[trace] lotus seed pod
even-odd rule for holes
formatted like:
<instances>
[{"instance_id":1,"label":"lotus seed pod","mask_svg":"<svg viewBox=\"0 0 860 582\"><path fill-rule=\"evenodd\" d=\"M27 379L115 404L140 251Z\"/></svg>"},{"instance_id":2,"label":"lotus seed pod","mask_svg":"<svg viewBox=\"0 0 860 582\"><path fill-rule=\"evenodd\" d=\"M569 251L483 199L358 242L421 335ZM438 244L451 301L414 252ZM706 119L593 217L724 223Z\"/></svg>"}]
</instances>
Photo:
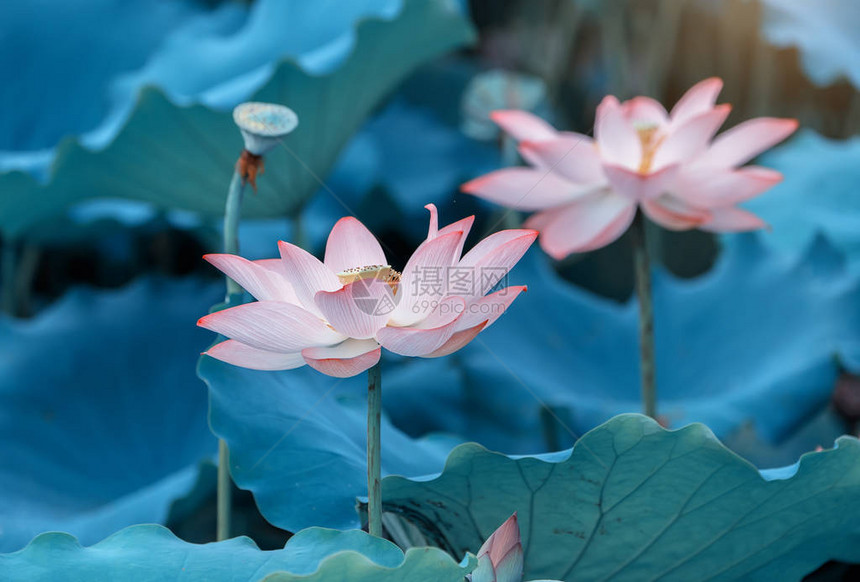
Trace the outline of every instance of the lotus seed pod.
<instances>
[{"instance_id":1,"label":"lotus seed pod","mask_svg":"<svg viewBox=\"0 0 860 582\"><path fill-rule=\"evenodd\" d=\"M293 131L298 126L298 118L295 112L285 106L269 103L247 102L239 105L233 110L233 117L243 136L245 150L257 156L261 156L277 146L280 139Z\"/></svg>"}]
</instances>

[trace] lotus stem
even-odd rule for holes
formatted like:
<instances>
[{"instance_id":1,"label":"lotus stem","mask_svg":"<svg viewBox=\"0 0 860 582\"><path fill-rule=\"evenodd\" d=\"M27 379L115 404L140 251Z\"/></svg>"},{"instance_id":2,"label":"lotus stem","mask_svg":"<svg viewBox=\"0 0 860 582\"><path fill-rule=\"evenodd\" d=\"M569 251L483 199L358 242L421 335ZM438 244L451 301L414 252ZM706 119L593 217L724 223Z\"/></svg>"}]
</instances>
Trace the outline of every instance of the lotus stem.
<instances>
[{"instance_id":1,"label":"lotus stem","mask_svg":"<svg viewBox=\"0 0 860 582\"><path fill-rule=\"evenodd\" d=\"M643 408L644 414L656 420L656 381L652 292L650 259L648 250L645 218L640 210L637 214L631 229L634 262L635 288L639 306L639 334L641 385Z\"/></svg>"},{"instance_id":2,"label":"lotus stem","mask_svg":"<svg viewBox=\"0 0 860 582\"><path fill-rule=\"evenodd\" d=\"M381 371L380 364L378 363L368 370L368 410L367 433L367 469L368 491L368 530L371 535L382 538L381 460L381 440L380 436L381 428Z\"/></svg>"},{"instance_id":3,"label":"lotus stem","mask_svg":"<svg viewBox=\"0 0 860 582\"><path fill-rule=\"evenodd\" d=\"M217 515L216 536L217 542L230 538L231 528L232 482L229 470L229 449L224 439L219 439L219 452L217 482ZM241 214L241 205L246 181L236 169L232 177L226 201L223 231L223 242L224 252L230 254L239 254L239 242L238 231ZM242 292L242 288L234 281L227 276L226 280L227 298L228 302L231 297Z\"/></svg>"},{"instance_id":4,"label":"lotus stem","mask_svg":"<svg viewBox=\"0 0 860 582\"><path fill-rule=\"evenodd\" d=\"M241 207L246 181L241 175L237 169L233 174L228 193L225 210L223 233L223 240L224 252L230 254L238 254L239 250L239 240L238 231L241 214ZM227 280L227 292L228 296L238 293L242 293L242 288L228 277Z\"/></svg>"},{"instance_id":5,"label":"lotus stem","mask_svg":"<svg viewBox=\"0 0 860 582\"><path fill-rule=\"evenodd\" d=\"M503 132L501 136L501 150L503 165L506 167L513 167L521 165L521 161L516 140L506 133ZM522 227L522 216L517 210L511 209L504 209L500 220L502 228L507 229L517 229Z\"/></svg>"}]
</instances>

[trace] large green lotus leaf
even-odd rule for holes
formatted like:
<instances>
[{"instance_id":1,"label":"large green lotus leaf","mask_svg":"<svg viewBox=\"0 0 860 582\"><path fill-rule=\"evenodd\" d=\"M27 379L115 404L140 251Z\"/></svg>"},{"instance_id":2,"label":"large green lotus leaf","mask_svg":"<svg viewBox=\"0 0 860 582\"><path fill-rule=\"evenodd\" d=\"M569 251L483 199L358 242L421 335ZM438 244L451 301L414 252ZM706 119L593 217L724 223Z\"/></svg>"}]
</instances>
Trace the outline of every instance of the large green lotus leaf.
<instances>
[{"instance_id":1,"label":"large green lotus leaf","mask_svg":"<svg viewBox=\"0 0 860 582\"><path fill-rule=\"evenodd\" d=\"M213 432L229 445L232 477L240 488L251 491L261 512L269 522L290 532L314 525L345 529L359 526L359 519L355 509L357 497L366 495L366 375L343 379L326 376L308 367L280 372L256 371L233 366L204 355L198 365L198 374L209 386L210 404L209 420ZM439 473L453 445L463 443L462 439L438 434L413 439L388 423L387 415L382 416L382 475L394 474L414 477ZM443 359L420 360L393 357L383 362L383 391L410 388L421 391L426 384L449 380L452 375L443 365Z\"/></svg>"},{"instance_id":2,"label":"large green lotus leaf","mask_svg":"<svg viewBox=\"0 0 860 582\"><path fill-rule=\"evenodd\" d=\"M460 565L439 549L425 548L411 550L405 554L392 543L356 530L344 532L320 528L312 528L296 533L282 550L262 551L249 538L243 537L207 544L193 544L182 541L165 528L157 525L140 525L127 528L90 547L82 547L74 537L64 533L48 533L38 536L26 547L18 552L0 555L0 572L4 581L13 582L63 581L74 582L120 581L127 582L172 580L185 582L200 581L259 581L268 574L279 572L273 580L303 580L325 582L382 580L460 582L474 565L473 560Z\"/></svg>"},{"instance_id":3,"label":"large green lotus leaf","mask_svg":"<svg viewBox=\"0 0 860 582\"><path fill-rule=\"evenodd\" d=\"M0 175L0 228L6 236L20 236L41 220L56 215L71 204L94 197L115 197L142 200L161 207L187 209L209 215L221 215L232 169L243 143L229 111L218 111L199 105L177 106L155 88L142 90L133 114L113 142L100 151L90 151L71 139L59 146L49 183L41 184L30 175L15 171ZM285 140L295 157L280 147L266 156L266 175L259 182L259 193L247 195L242 214L247 217L282 216L296 212L319 187L318 178L326 175L342 147L380 100L416 66L472 39L473 31L460 9L446 0L405 0L395 20L369 19L358 25L353 53L341 67L327 75L313 76L292 62L282 62L252 99L287 104L299 114L299 128Z\"/></svg>"},{"instance_id":4,"label":"large green lotus leaf","mask_svg":"<svg viewBox=\"0 0 860 582\"><path fill-rule=\"evenodd\" d=\"M163 523L170 516L172 502L191 491L202 460L214 458L218 446L206 423L206 395L193 371L199 352L207 346L208 333L194 326L194 319L223 295L223 284L191 278L176 280L142 278L119 290L75 289L30 320L0 319L0 552L19 550L36 535L46 531L67 531L89 545L122 528L137 523Z\"/></svg>"},{"instance_id":5,"label":"large green lotus leaf","mask_svg":"<svg viewBox=\"0 0 860 582\"><path fill-rule=\"evenodd\" d=\"M761 472L723 446L704 425L695 424L669 432L649 418L633 414L618 416L581 437L572 450L539 457L510 457L489 451L476 444L461 445L450 454L444 472L434 480L413 481L400 477L386 477L382 483L385 509L403 514L437 543L453 552L476 551L487 536L514 511L518 512L524 547L526 579L544 577L568 581L633 580L689 581L796 580L830 559L860 562L860 440L842 436L833 450L806 454L794 466Z\"/></svg>"}]
</instances>

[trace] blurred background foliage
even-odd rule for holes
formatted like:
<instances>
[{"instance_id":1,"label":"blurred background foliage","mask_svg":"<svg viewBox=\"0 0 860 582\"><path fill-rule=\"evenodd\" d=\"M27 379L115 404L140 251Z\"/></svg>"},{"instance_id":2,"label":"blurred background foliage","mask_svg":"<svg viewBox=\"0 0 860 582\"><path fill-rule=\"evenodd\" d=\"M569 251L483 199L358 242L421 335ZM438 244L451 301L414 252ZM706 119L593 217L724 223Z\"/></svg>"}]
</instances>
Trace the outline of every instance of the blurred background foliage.
<instances>
[{"instance_id":1,"label":"blurred background foliage","mask_svg":"<svg viewBox=\"0 0 860 582\"><path fill-rule=\"evenodd\" d=\"M20 368L0 389L5 415L14 416L26 385L39 382L37 358L21 355L50 336L49 320L80 326L81 357L56 379L57 398L95 402L103 393L81 379L111 358L121 362L174 326L192 326L202 307L153 315L155 329L129 322L129 340L91 349L110 336L87 323L86 312L129 300L152 280L183 278L215 287L221 278L200 256L221 250L218 212L241 140L229 120L229 108L255 93L296 108L306 133L294 135L302 145L289 154L292 135L268 162L260 194L246 197L254 216L241 225L241 253L251 259L275 256L277 239L291 240L321 254L327 232L339 217L353 213L381 238L396 266L426 234L426 202L438 204L444 223L477 214L469 245L490 231L514 225L517 218L458 191L460 183L518 159L485 117L492 108L529 108L564 129L590 133L596 104L605 95L650 95L669 106L692 84L711 75L725 79L721 101L734 105L728 126L753 116L797 117L804 131L760 161L785 173L785 182L749 206L774 226L755 240L653 229L653 254L668 272L669 298L706 286L721 259L736 275L721 284L725 294L743 291L757 269L775 296L786 291L794 302L819 305L795 328L772 327L759 344L734 327L713 333L741 351L773 349L759 377L724 375L732 361L689 358L678 368L699 372L714 391L722 382L742 391L747 381L762 389L754 407L764 415L782 381L796 370L798 354L815 351L814 372L795 387L800 409L766 440L749 417L732 418L724 432L730 445L764 467L787 463L837 434L858 431L857 352L851 349L859 335L855 300L860 246L859 182L860 84L860 5L850 0L829 0L813 11L797 0L366 0L339 12L337 2L308 3L218 0L166 0L128 3L88 0L73 9L65 2L42 0L0 8L1 75L10 81L0 95L0 184L3 310L14 319L3 330L4 361ZM421 395L395 384L388 396L392 425L415 438L443 430L512 452L536 452L572 444L551 420L557 415L583 431L598 420L553 401L554 362L540 362L522 376L541 384L542 404L519 392L512 402L527 398L531 407L522 416L491 399L493 391L513 390L517 380L480 381L492 366L476 354L468 365L453 357L430 372L451 380L433 387L435 410L422 413ZM623 329L632 288L631 243L624 237L605 249L552 264L534 250L512 281L532 285L534 310L548 297L565 297L586 315L565 314L572 326L589 317ZM212 467L205 464L193 488L186 476L170 512L162 502L157 517L185 539L205 542L214 530ZM281 547L288 534L263 520L249 494L237 497L237 529L251 534L264 547ZM593 352L592 368L625 378L634 372L635 358L619 363L608 343ZM520 322L501 320L488 340L502 352L534 313L524 296ZM180 398L202 418L207 414L203 382L174 377ZM579 350L579 344L543 328L533 333L535 351ZM724 322L704 305L690 309L684 333ZM637 393L631 388L598 405L615 411ZM61 299L81 284L94 288L98 299ZM5 438L43 439L15 426L0 423ZM199 125L173 141L174 115ZM205 346L182 344L172 349L188 362ZM32 530L24 528L1 549L20 547ZM766 294L743 309L753 312L769 309ZM178 468L172 466L141 478L155 483ZM557 392L561 401L581 395L575 384ZM797 340L784 352L778 338L788 333ZM354 399L357 389L344 385L338 397ZM170 203L173 187L185 197L180 205ZM196 425L191 442L209 443ZM138 133L127 133L127 120L138 119ZM86 525L93 539L110 532ZM398 21L404 12L413 11L413 25ZM42 332L31 346L18 337ZM601 332L584 328L582 343ZM522 280L525 272L541 274L536 282ZM794 318L790 306L772 316ZM167 439L156 454L172 455ZM182 460L194 467L207 456Z\"/></svg>"},{"instance_id":2,"label":"blurred background foliage","mask_svg":"<svg viewBox=\"0 0 860 582\"><path fill-rule=\"evenodd\" d=\"M848 77L852 71L813 81L804 69L804 53L814 36L839 35L839 30L808 30L803 21L793 24L802 31L792 37L789 17L774 8L791 2L731 0L658 0L472 1L469 7L478 35L474 45L424 66L375 108L377 113L354 138L339 162L348 178L343 201L368 224L383 227L396 244L402 236L411 244L417 231L407 219L417 217L424 202L458 203L457 216L479 209L488 216L495 211L456 192L460 182L501 163L495 144L464 138L459 128L471 114L461 104L468 82L479 72L498 68L510 72L494 107L516 105L523 77L543 85L534 108L563 128L589 133L596 103L608 92L623 97L645 93L669 105L699 79L720 75L726 83L720 100L734 105L728 126L755 115L794 117L823 138L845 139L860 131L860 97ZM26 317L77 282L117 287L143 271L186 274L194 270L212 273L197 260L201 253L218 248L217 220L202 220L193 214L180 216L167 205L90 202L74 205L62 200L20 236L3 239L20 257L21 280L11 310ZM80 73L65 83L74 91L41 103L33 94L40 82L34 71L58 49L29 46L23 58L3 60L5 73L20 89L3 93L9 100L16 94L32 112L22 117L20 104L7 103L0 111L0 127L5 128L0 168L28 171L46 181L53 148L64 138L106 123L110 127L82 138L83 145L101 150L108 134L118 132L117 113L133 95L128 86L165 83L152 73L171 56L170 31L162 23L191 15L197 20L179 27L179 40L189 45L200 27L222 44L242 31L241 5L254 3L185 1L157 2L157 9L146 14L160 25L135 21L140 37L118 58L93 67L101 76L82 84ZM628 240L585 256L568 259L558 267L571 280L601 294L623 301L632 289ZM709 234L664 232L657 237L658 257L674 273L688 278L705 272L717 257L717 244ZM98 38L71 38L67 42L74 66L104 54ZM193 99L222 106L237 89L190 94L187 81L179 102ZM111 199L117 192L103 181L86 192L86 198ZM309 205L327 206L333 215L349 213L335 201L312 200ZM4 197L16 197L16 184L2 178ZM270 233L292 236L286 219ZM110 1L91 2L91 14L111 7ZM206 197L218 200L215 182L206 182ZM199 135L201 149L212 147L215 136ZM120 29L129 18L127 7L116 16ZM5 24L23 37L19 22L11 18ZM279 158L269 163L272 172L290 161ZM849 5L842 21L859 18ZM851 66L844 45L836 55ZM775 30L779 45L771 44L767 33ZM336 123L342 112L324 111ZM852 155L839 168L854 168ZM115 30L103 43L118 42ZM130 230L114 224L134 222ZM787 237L785 227L773 236ZM319 199L327 195L317 183ZM57 21L69 16L59 11Z\"/></svg>"}]
</instances>

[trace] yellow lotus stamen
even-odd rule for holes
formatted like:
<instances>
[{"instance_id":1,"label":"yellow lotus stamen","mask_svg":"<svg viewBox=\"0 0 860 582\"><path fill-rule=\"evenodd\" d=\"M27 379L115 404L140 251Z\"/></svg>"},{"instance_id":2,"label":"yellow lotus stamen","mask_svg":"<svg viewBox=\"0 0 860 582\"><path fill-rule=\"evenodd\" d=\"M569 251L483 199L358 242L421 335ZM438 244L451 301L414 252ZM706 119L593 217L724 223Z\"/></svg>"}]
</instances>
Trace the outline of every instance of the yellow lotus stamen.
<instances>
[{"instance_id":1,"label":"yellow lotus stamen","mask_svg":"<svg viewBox=\"0 0 860 582\"><path fill-rule=\"evenodd\" d=\"M663 140L664 136L655 139L658 128L656 125L644 125L636 128L642 147L642 157L638 171L642 174L646 174L650 171L656 151Z\"/></svg>"},{"instance_id":2,"label":"yellow lotus stamen","mask_svg":"<svg viewBox=\"0 0 860 582\"><path fill-rule=\"evenodd\" d=\"M359 280L374 279L388 283L396 294L401 275L402 274L387 265L368 265L370 266L355 267L341 272L337 275L342 285L346 285Z\"/></svg>"}]
</instances>

